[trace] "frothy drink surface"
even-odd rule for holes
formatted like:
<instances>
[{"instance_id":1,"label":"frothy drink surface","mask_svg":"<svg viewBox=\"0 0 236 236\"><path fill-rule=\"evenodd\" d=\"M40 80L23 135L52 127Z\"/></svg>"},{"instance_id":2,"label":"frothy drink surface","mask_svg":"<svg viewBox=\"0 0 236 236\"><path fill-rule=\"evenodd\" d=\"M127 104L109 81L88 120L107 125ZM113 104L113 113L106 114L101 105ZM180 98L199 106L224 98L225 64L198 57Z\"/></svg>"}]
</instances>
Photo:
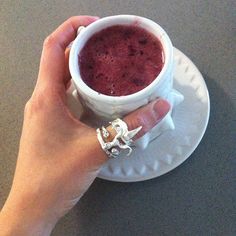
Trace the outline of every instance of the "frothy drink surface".
<instances>
[{"instance_id":1,"label":"frothy drink surface","mask_svg":"<svg viewBox=\"0 0 236 236\"><path fill-rule=\"evenodd\" d=\"M164 58L162 46L159 40L155 36L144 29L137 26L131 25L126 26L122 25L116 25L104 29L93 35L87 42L79 54L79 64L81 76L85 83L94 90L105 95L116 96L122 96L132 94L141 90L150 84L158 75L162 69L164 62Z\"/></svg>"}]
</instances>

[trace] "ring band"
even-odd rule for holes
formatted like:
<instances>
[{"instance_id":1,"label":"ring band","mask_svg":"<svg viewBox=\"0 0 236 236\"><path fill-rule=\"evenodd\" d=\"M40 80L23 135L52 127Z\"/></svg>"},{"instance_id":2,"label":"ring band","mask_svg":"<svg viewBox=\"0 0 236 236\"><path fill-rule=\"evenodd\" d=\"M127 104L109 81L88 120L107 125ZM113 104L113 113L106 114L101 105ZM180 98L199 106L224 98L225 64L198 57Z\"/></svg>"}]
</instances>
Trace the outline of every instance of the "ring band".
<instances>
[{"instance_id":1,"label":"ring band","mask_svg":"<svg viewBox=\"0 0 236 236\"><path fill-rule=\"evenodd\" d=\"M110 135L110 134L104 126L101 127L96 130L97 132L97 137L102 149L106 153L108 157L112 158L116 158L120 156L121 152L125 151L123 150L128 150L128 153L125 155L128 156L132 153L132 148L129 146L134 143L133 142L132 138L141 130L142 126L139 127L133 130L129 131L128 128L127 124L122 120L118 118L111 122L110 123L112 127L116 132L116 134L113 140L109 142L105 142L104 139L106 139L111 136Z\"/></svg>"}]
</instances>

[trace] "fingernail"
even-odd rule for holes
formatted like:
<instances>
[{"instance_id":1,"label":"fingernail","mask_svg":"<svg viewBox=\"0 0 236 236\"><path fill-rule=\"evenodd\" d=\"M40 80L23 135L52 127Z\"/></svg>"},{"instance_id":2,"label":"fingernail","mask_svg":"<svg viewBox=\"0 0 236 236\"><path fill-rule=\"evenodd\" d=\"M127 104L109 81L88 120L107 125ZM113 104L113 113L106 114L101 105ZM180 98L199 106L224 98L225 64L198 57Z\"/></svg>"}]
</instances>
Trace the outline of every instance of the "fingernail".
<instances>
[{"instance_id":1,"label":"fingernail","mask_svg":"<svg viewBox=\"0 0 236 236\"><path fill-rule=\"evenodd\" d=\"M170 105L166 100L162 99L158 99L158 100L154 102L153 109L156 114L158 118L158 119L162 119L169 111L170 109Z\"/></svg>"}]
</instances>

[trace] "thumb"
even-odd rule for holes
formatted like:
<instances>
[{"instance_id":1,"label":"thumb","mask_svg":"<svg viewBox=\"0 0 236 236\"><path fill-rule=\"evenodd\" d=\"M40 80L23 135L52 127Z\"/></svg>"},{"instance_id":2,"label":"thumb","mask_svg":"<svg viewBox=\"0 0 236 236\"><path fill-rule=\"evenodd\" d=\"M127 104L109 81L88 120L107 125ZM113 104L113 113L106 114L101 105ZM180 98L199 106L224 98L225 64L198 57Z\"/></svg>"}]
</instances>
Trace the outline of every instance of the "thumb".
<instances>
[{"instance_id":1,"label":"thumb","mask_svg":"<svg viewBox=\"0 0 236 236\"><path fill-rule=\"evenodd\" d=\"M128 130L132 130L137 128L138 127L142 126L142 128L136 135L133 139L134 140L135 140L141 137L149 131L164 118L167 113L169 112L170 108L170 104L165 100L161 99L157 99L146 105L132 112L123 118L123 119L126 123L128 127ZM116 135L116 131L113 130L111 126L106 127L111 135L109 139L113 139Z\"/></svg>"},{"instance_id":2,"label":"thumb","mask_svg":"<svg viewBox=\"0 0 236 236\"><path fill-rule=\"evenodd\" d=\"M141 137L146 133L151 130L154 126L162 120L169 111L170 107L169 103L165 100L161 99L157 99L145 106L131 113L127 116L122 119L127 123L129 131L130 130L132 130L140 126L142 126L142 128L133 139L135 140Z\"/></svg>"}]
</instances>

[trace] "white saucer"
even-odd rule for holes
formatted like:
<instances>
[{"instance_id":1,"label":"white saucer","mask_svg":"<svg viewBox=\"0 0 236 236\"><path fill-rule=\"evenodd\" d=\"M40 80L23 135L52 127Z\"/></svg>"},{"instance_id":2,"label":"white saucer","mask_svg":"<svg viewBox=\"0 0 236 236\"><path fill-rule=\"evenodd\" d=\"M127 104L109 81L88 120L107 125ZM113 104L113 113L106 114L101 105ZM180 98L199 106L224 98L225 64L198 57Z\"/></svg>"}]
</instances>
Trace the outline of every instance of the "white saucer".
<instances>
[{"instance_id":1,"label":"white saucer","mask_svg":"<svg viewBox=\"0 0 236 236\"><path fill-rule=\"evenodd\" d=\"M197 147L205 132L208 123L210 110L210 104L208 91L204 80L200 72L189 58L177 49L174 49L174 57L176 62L176 66L174 76L174 88L175 88L184 95L185 99L181 104L177 106L173 112L173 118L175 125L175 130L166 132L151 142L146 150L143 151L137 148L132 153L130 157L109 160L102 168L98 176L100 178L113 181L126 182L131 182L147 180L164 174L174 169L187 159ZM77 116L81 113L81 106L78 106L78 102L73 102L70 97L69 106Z\"/></svg>"}]
</instances>

